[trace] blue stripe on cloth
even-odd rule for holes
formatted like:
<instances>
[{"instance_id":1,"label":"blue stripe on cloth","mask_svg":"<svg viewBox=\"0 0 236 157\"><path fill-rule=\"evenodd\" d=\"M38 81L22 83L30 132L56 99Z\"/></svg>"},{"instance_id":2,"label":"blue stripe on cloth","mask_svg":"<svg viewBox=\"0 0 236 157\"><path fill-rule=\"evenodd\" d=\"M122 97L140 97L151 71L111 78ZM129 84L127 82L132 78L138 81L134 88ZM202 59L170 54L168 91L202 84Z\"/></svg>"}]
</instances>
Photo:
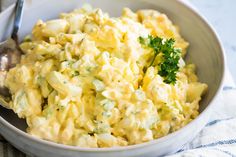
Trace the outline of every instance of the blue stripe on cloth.
<instances>
[{"instance_id":1,"label":"blue stripe on cloth","mask_svg":"<svg viewBox=\"0 0 236 157\"><path fill-rule=\"evenodd\" d=\"M211 147L221 145L227 145L236 144L236 139L230 139L232 140L227 140L219 141L204 145L197 146L196 148L200 148Z\"/></svg>"},{"instance_id":2,"label":"blue stripe on cloth","mask_svg":"<svg viewBox=\"0 0 236 157\"><path fill-rule=\"evenodd\" d=\"M231 90L235 90L236 88L231 86L224 86L223 89L224 91Z\"/></svg>"},{"instance_id":3,"label":"blue stripe on cloth","mask_svg":"<svg viewBox=\"0 0 236 157\"><path fill-rule=\"evenodd\" d=\"M209 122L204 126L206 127L214 125L220 122L229 120L234 119L232 116L231 118L221 119L214 120L210 122Z\"/></svg>"},{"instance_id":4,"label":"blue stripe on cloth","mask_svg":"<svg viewBox=\"0 0 236 157\"><path fill-rule=\"evenodd\" d=\"M213 149L224 153L230 156L231 157L236 157L236 155L235 155L228 151L217 148L215 148Z\"/></svg>"},{"instance_id":5,"label":"blue stripe on cloth","mask_svg":"<svg viewBox=\"0 0 236 157\"><path fill-rule=\"evenodd\" d=\"M224 153L230 156L230 157L236 157L236 155L232 154L231 152L225 150L219 149L219 148L212 148L214 150L220 151L220 152ZM181 149L175 153L175 154L183 152L183 151L188 151L188 150ZM194 150L194 149L201 149L201 148L205 148L206 146L202 146L202 147L196 147L197 148L189 149L189 150ZM207 146L208 147L208 146Z\"/></svg>"},{"instance_id":6,"label":"blue stripe on cloth","mask_svg":"<svg viewBox=\"0 0 236 157\"><path fill-rule=\"evenodd\" d=\"M181 149L176 152L177 153L179 153L185 150L186 149Z\"/></svg>"}]
</instances>

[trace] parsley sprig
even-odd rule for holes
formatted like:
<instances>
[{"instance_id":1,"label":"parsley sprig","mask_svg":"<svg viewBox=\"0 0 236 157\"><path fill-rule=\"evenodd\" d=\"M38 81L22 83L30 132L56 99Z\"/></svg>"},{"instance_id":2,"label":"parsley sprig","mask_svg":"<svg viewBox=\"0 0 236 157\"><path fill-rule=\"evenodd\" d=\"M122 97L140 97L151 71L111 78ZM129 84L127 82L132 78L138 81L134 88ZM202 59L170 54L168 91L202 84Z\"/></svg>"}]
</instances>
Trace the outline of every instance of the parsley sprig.
<instances>
[{"instance_id":1,"label":"parsley sprig","mask_svg":"<svg viewBox=\"0 0 236 157\"><path fill-rule=\"evenodd\" d=\"M175 40L171 38L169 39L165 39L158 37L154 37L150 35L147 38L139 37L139 41L141 44L150 48L153 49L154 54L152 59L151 62L148 67L153 66L155 60L158 54L162 53L162 60L159 64L159 68L158 73L160 75L164 78L164 82L170 84L175 84L176 80L176 74L179 69L179 65L178 65L181 54L181 50L174 47Z\"/></svg>"}]
</instances>

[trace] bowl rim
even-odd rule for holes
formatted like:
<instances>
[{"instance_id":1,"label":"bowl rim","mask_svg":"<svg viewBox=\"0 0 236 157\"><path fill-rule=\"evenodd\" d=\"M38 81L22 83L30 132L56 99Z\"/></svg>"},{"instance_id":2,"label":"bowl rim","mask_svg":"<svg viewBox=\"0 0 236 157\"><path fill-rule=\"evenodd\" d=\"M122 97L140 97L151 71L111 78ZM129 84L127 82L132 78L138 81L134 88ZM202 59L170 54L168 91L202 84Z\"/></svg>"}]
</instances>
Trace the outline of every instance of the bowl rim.
<instances>
[{"instance_id":1,"label":"bowl rim","mask_svg":"<svg viewBox=\"0 0 236 157\"><path fill-rule=\"evenodd\" d=\"M215 103L217 98L220 94L221 89L223 89L223 85L225 78L226 64L226 60L225 51L222 45L222 43L217 33L214 28L206 19L190 2L179 0L174 0L178 3L183 6L195 15L211 32L210 32L214 37L218 46L219 46L222 57L222 72L220 80L220 83L215 94L211 100L210 100L208 105L199 115L199 116L183 127L176 131L160 138L151 140L151 141L146 142L138 144L125 146L117 147L99 148L95 148L83 147L67 145L41 139L33 136L15 127L2 117L0 115L0 123L2 123L6 130L9 129L14 132L17 136L20 136L33 142L46 146L63 149L74 151L89 152L110 152L121 151L140 148L145 147L156 144L161 143L177 135L187 128L191 127L192 126L205 114L209 111L212 106L213 103ZM15 6L15 4L13 4L5 10L5 11L9 10ZM4 15L4 10L3 13Z\"/></svg>"}]
</instances>

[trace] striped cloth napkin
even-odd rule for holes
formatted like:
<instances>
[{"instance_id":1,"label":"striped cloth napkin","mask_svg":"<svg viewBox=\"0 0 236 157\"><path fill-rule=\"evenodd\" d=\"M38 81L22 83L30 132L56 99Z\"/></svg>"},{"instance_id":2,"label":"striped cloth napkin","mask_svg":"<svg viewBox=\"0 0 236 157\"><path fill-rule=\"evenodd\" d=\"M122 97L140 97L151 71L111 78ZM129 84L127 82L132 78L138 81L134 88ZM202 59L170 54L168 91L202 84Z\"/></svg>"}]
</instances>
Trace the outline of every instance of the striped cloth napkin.
<instances>
[{"instance_id":1,"label":"striped cloth napkin","mask_svg":"<svg viewBox=\"0 0 236 157\"><path fill-rule=\"evenodd\" d=\"M169 157L228 157L236 157L236 98L236 87L230 73L226 70L226 77L223 90L221 96L221 101L214 105L213 112L211 118L209 122L205 127L194 139L194 140L187 144L181 149L176 153L168 156ZM15 148L0 136L0 157L29 157Z\"/></svg>"}]
</instances>

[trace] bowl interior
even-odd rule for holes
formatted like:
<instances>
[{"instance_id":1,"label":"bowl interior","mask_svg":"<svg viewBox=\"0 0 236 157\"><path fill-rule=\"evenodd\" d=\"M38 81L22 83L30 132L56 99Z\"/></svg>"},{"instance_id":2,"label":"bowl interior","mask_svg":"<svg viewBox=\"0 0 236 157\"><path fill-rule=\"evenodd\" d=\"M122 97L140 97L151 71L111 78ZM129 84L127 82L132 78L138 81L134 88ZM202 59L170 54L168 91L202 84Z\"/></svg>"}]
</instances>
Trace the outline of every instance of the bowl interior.
<instances>
[{"instance_id":1,"label":"bowl interior","mask_svg":"<svg viewBox=\"0 0 236 157\"><path fill-rule=\"evenodd\" d=\"M186 40L190 42L190 46L186 58L187 62L196 64L197 68L197 74L200 81L208 84L209 88L207 93L204 97L200 104L200 112L202 112L208 105L215 95L220 85L222 79L224 68L224 61L221 47L217 39L212 31L209 27L199 16L184 5L177 1L170 1L156 0L155 2L151 0L112 0L114 1L106 0L70 0L70 3L66 0L60 0L60 3L56 0L50 0L50 4L45 0L40 1L30 1L25 5L25 9L23 17L22 26L20 30L20 38L22 39L25 35L29 34L33 26L38 19L46 20L58 17L59 13L63 12L67 12L82 6L84 3L88 3L95 7L101 8L112 16L119 16L123 7L128 7L135 11L139 9L156 9L166 14L174 23L180 27L181 34ZM13 7L12 7L0 15L0 39L3 40L10 35L13 17ZM19 118L11 111L0 107L0 116L19 129L25 131L27 126L24 120ZM45 8L43 9L37 9L39 8Z\"/></svg>"}]
</instances>

